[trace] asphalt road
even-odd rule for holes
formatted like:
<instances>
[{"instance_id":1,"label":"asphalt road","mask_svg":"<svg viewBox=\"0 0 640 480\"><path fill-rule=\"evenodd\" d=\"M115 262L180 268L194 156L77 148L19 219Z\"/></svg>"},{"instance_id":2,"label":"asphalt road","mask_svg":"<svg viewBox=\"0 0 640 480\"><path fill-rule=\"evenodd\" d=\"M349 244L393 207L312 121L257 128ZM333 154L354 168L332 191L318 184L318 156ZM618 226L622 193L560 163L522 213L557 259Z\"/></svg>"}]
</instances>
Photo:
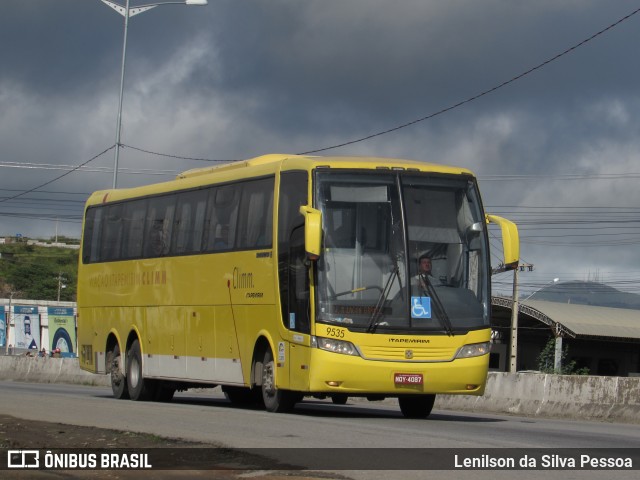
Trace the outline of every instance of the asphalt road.
<instances>
[{"instance_id":1,"label":"asphalt road","mask_svg":"<svg viewBox=\"0 0 640 480\"><path fill-rule=\"evenodd\" d=\"M545 449L547 453L564 454L562 449L571 448L578 452L602 448L640 448L640 427L636 425L558 420L463 412L434 411L428 420L405 420L395 405L376 402L351 401L345 406L333 405L330 401L308 400L299 405L292 414L273 414L257 409L237 408L230 405L218 390L179 393L170 404L120 401L113 399L109 388L54 384L36 384L5 381L0 383L0 406L2 413L27 420L38 420L149 433L157 435L218 444L236 448L276 449L268 452L282 460L295 461L288 452L297 452L295 448L316 448L325 470L332 470L334 449L372 448L371 465L388 451L401 453L407 449L462 449L481 448L518 449L519 454ZM467 478L482 479L517 478L612 479L636 477L637 471L611 470L513 471L489 470L471 471L463 468L446 471L395 470L391 471L361 470L344 470L342 474L355 479L418 478ZM346 450L348 455L361 455L361 450Z\"/></svg>"}]
</instances>

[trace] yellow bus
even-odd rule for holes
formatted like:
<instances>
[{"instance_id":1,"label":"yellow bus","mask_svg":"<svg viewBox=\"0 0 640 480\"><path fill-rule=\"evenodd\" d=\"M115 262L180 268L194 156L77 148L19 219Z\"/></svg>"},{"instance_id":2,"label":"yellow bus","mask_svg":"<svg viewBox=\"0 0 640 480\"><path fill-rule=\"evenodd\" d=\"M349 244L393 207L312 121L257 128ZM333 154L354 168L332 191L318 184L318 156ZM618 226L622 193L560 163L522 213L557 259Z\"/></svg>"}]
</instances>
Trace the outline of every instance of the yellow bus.
<instances>
[{"instance_id":1,"label":"yellow bus","mask_svg":"<svg viewBox=\"0 0 640 480\"><path fill-rule=\"evenodd\" d=\"M188 171L167 182L142 187L95 192L86 203L78 284L78 343L81 369L110 376L114 397L169 402L176 390L220 385L231 402L263 402L268 411L287 412L306 396L330 397L335 403L344 403L350 395L373 400L397 396L402 413L411 419L429 416L436 394L484 394L490 347L490 261L487 223L494 222L501 226L505 265L517 266L519 250L517 226L507 220L484 213L474 174L465 169L398 159L269 155L255 159Z\"/></svg>"}]
</instances>

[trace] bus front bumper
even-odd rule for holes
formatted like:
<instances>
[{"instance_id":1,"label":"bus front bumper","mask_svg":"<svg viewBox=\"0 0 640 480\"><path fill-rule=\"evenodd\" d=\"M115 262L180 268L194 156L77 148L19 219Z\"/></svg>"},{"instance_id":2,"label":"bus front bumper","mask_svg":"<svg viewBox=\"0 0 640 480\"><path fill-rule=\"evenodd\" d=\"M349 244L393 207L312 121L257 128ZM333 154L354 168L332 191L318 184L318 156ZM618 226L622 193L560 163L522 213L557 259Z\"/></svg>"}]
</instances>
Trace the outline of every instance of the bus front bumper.
<instances>
[{"instance_id":1,"label":"bus front bumper","mask_svg":"<svg viewBox=\"0 0 640 480\"><path fill-rule=\"evenodd\" d=\"M377 360L365 360L360 357L339 354L311 348L311 355L309 373L309 388L312 393L336 393L356 395L378 395L395 396L409 394L453 394L482 395L485 389L488 367L488 355L443 362L404 362Z\"/></svg>"}]
</instances>

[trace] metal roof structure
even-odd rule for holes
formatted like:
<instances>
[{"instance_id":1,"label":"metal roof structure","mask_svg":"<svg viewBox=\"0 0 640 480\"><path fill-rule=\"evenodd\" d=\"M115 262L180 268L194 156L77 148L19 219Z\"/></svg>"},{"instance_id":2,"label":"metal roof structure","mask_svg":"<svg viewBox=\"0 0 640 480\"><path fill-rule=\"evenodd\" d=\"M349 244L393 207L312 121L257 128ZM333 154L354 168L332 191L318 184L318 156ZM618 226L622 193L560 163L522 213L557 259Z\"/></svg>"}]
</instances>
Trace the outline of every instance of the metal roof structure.
<instances>
[{"instance_id":1,"label":"metal roof structure","mask_svg":"<svg viewBox=\"0 0 640 480\"><path fill-rule=\"evenodd\" d=\"M523 300L518 303L519 317L526 316L539 321L547 325L558 335L576 338L594 338L629 340L640 341L640 310L601 307L534 300ZM512 309L513 303L512 299L507 297L492 297L492 305Z\"/></svg>"}]
</instances>

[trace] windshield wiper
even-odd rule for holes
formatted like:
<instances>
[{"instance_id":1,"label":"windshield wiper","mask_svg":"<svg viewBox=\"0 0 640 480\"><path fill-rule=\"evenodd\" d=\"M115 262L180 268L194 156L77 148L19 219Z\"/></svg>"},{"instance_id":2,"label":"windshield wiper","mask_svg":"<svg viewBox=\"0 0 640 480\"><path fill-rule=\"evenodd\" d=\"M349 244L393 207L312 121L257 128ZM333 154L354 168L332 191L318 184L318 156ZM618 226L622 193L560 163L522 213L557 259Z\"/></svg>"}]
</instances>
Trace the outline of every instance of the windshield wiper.
<instances>
[{"instance_id":1,"label":"windshield wiper","mask_svg":"<svg viewBox=\"0 0 640 480\"><path fill-rule=\"evenodd\" d=\"M419 274L420 282L424 293L433 299L433 304L432 308L444 330L448 336L454 336L452 324L441 301L432 284L429 280L427 275L423 274Z\"/></svg>"},{"instance_id":2,"label":"windshield wiper","mask_svg":"<svg viewBox=\"0 0 640 480\"><path fill-rule=\"evenodd\" d=\"M382 318L383 309L386 301L391 290L392 283L394 278L398 278L399 289L400 295L403 296L403 289L401 277L399 273L400 269L396 246L394 241L398 232L400 232L400 223L392 221L390 252L390 256L393 263L393 268L389 277L372 313L366 332L369 333L374 333Z\"/></svg>"},{"instance_id":3,"label":"windshield wiper","mask_svg":"<svg viewBox=\"0 0 640 480\"><path fill-rule=\"evenodd\" d=\"M396 276L402 288L402 284L399 275L399 267L397 261L380 295L372 313L366 332L369 333L374 333L377 326L382 318L382 315L385 303L391 290L392 282Z\"/></svg>"}]
</instances>

